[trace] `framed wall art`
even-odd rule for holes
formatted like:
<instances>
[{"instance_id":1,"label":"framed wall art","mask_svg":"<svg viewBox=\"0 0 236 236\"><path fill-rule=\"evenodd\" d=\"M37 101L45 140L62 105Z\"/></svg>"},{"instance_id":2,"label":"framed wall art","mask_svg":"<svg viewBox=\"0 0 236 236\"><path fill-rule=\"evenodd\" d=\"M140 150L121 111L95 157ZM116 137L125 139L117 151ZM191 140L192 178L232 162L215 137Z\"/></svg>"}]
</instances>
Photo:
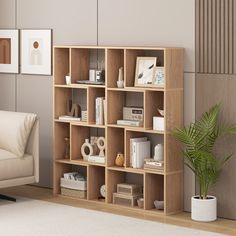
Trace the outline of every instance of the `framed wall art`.
<instances>
[{"instance_id":1,"label":"framed wall art","mask_svg":"<svg viewBox=\"0 0 236 236\"><path fill-rule=\"evenodd\" d=\"M154 69L156 66L157 57L137 57L136 61L136 65L135 82L135 86L151 86L153 82L154 73Z\"/></svg>"},{"instance_id":2,"label":"framed wall art","mask_svg":"<svg viewBox=\"0 0 236 236\"><path fill-rule=\"evenodd\" d=\"M15 29L1 29L0 32L0 73L18 73L19 71L19 31Z\"/></svg>"},{"instance_id":3,"label":"framed wall art","mask_svg":"<svg viewBox=\"0 0 236 236\"><path fill-rule=\"evenodd\" d=\"M26 30L21 30L21 73L24 74L32 74L47 75L51 75L51 61L52 39L51 35L52 33L51 29L41 30L32 30L24 29Z\"/></svg>"}]
</instances>

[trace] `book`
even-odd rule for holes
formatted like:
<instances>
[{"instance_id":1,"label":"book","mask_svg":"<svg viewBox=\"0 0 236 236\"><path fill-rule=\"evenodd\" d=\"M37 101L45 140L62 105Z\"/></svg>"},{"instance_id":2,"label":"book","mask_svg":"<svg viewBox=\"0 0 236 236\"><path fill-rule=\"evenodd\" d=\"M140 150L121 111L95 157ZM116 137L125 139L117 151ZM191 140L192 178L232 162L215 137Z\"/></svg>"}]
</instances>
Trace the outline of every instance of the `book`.
<instances>
[{"instance_id":1,"label":"book","mask_svg":"<svg viewBox=\"0 0 236 236\"><path fill-rule=\"evenodd\" d=\"M147 164L144 164L144 169L148 170L159 171L164 171L164 165L163 167L159 167Z\"/></svg>"},{"instance_id":2,"label":"book","mask_svg":"<svg viewBox=\"0 0 236 236\"><path fill-rule=\"evenodd\" d=\"M96 124L99 125L103 125L104 123L104 101L103 103L104 97L97 97L95 101L95 106L96 104L95 108L96 120Z\"/></svg>"},{"instance_id":3,"label":"book","mask_svg":"<svg viewBox=\"0 0 236 236\"><path fill-rule=\"evenodd\" d=\"M88 157L88 161L93 162L104 164L105 162L105 157L100 156L96 155L92 155Z\"/></svg>"},{"instance_id":4,"label":"book","mask_svg":"<svg viewBox=\"0 0 236 236\"><path fill-rule=\"evenodd\" d=\"M131 138L130 141L130 167L134 167L132 165L133 151L133 143L136 142L143 141L147 141L147 137L142 137L138 138Z\"/></svg>"},{"instance_id":5,"label":"book","mask_svg":"<svg viewBox=\"0 0 236 236\"><path fill-rule=\"evenodd\" d=\"M144 141L140 142L134 142L133 145L133 158L132 160L133 168L143 168L144 166L144 162L145 158L150 157L150 141Z\"/></svg>"},{"instance_id":6,"label":"book","mask_svg":"<svg viewBox=\"0 0 236 236\"><path fill-rule=\"evenodd\" d=\"M81 118L79 117L75 117L66 115L62 115L61 117L60 115L58 119L64 121L81 121Z\"/></svg>"},{"instance_id":7,"label":"book","mask_svg":"<svg viewBox=\"0 0 236 236\"><path fill-rule=\"evenodd\" d=\"M134 126L139 127L143 125L143 122L141 121L125 120L117 120L117 124L119 125Z\"/></svg>"}]
</instances>

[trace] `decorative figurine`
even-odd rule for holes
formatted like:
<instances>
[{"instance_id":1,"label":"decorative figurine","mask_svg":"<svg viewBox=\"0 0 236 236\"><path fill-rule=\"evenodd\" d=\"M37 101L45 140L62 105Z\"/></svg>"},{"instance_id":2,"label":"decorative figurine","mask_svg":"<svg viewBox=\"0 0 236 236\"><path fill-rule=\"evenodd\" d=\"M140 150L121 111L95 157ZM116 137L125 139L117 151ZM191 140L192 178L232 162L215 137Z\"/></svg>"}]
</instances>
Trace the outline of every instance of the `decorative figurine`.
<instances>
[{"instance_id":1,"label":"decorative figurine","mask_svg":"<svg viewBox=\"0 0 236 236\"><path fill-rule=\"evenodd\" d=\"M163 161L164 159L163 145L161 144L157 144L154 149L154 160L157 161Z\"/></svg>"},{"instance_id":2,"label":"decorative figurine","mask_svg":"<svg viewBox=\"0 0 236 236\"><path fill-rule=\"evenodd\" d=\"M70 139L67 137L64 138L65 144L65 153L64 157L65 159L69 159L70 151Z\"/></svg>"},{"instance_id":3,"label":"decorative figurine","mask_svg":"<svg viewBox=\"0 0 236 236\"><path fill-rule=\"evenodd\" d=\"M122 67L120 67L119 70L118 78L117 85L118 88L124 88L124 68Z\"/></svg>"},{"instance_id":4,"label":"decorative figurine","mask_svg":"<svg viewBox=\"0 0 236 236\"><path fill-rule=\"evenodd\" d=\"M101 136L101 138L100 136L97 140L97 146L100 151L99 154L100 157L104 157L105 155L105 151L104 153L105 147L105 138Z\"/></svg>"},{"instance_id":5,"label":"decorative figurine","mask_svg":"<svg viewBox=\"0 0 236 236\"><path fill-rule=\"evenodd\" d=\"M85 139L85 143L81 146L81 153L83 157L83 159L87 161L89 156L93 155L94 154L94 150L92 145L89 143L89 139ZM88 149L89 151L89 153L86 153L85 150Z\"/></svg>"},{"instance_id":6,"label":"decorative figurine","mask_svg":"<svg viewBox=\"0 0 236 236\"><path fill-rule=\"evenodd\" d=\"M125 166L124 165L124 155L122 153L118 153L115 160L115 165L121 167Z\"/></svg>"}]
</instances>

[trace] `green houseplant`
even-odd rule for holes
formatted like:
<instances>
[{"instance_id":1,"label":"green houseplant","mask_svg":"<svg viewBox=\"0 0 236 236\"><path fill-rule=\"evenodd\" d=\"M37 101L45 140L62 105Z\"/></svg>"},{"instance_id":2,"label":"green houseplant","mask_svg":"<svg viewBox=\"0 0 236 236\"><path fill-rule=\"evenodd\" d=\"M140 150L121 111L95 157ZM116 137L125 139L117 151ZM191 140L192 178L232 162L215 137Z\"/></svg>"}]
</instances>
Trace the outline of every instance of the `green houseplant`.
<instances>
[{"instance_id":1,"label":"green houseplant","mask_svg":"<svg viewBox=\"0 0 236 236\"><path fill-rule=\"evenodd\" d=\"M213 196L208 196L209 188L216 183L224 165L232 156L232 153L224 157L218 157L214 149L217 141L222 137L228 134L236 133L236 124L220 124L219 119L221 104L217 104L204 113L200 119L186 127L180 128L176 128L173 132L175 138L184 144L183 154L185 163L194 173L199 186L200 195L192 197L192 219L200 221L212 221L216 219L216 198ZM211 204L212 209L209 208Z\"/></svg>"}]
</instances>

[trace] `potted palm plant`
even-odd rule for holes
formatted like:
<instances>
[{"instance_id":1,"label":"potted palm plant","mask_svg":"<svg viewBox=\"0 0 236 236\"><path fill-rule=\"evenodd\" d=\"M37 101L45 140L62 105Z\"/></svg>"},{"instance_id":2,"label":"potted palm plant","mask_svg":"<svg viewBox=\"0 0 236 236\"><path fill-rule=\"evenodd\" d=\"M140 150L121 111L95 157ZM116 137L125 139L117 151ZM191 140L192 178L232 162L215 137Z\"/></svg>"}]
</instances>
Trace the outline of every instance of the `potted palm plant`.
<instances>
[{"instance_id":1,"label":"potted palm plant","mask_svg":"<svg viewBox=\"0 0 236 236\"><path fill-rule=\"evenodd\" d=\"M191 197L191 217L193 220L207 222L216 220L217 216L217 200L215 196L208 195L210 187L216 183L224 165L232 156L232 153L224 157L218 157L214 148L216 143L221 137L232 133L236 133L236 124L219 124L219 116L221 105L217 104L208 111L204 113L200 119L186 127L180 128L176 128L173 133L176 139L184 144L183 154L185 163L195 174L197 182L199 185L199 195Z\"/></svg>"}]
</instances>

